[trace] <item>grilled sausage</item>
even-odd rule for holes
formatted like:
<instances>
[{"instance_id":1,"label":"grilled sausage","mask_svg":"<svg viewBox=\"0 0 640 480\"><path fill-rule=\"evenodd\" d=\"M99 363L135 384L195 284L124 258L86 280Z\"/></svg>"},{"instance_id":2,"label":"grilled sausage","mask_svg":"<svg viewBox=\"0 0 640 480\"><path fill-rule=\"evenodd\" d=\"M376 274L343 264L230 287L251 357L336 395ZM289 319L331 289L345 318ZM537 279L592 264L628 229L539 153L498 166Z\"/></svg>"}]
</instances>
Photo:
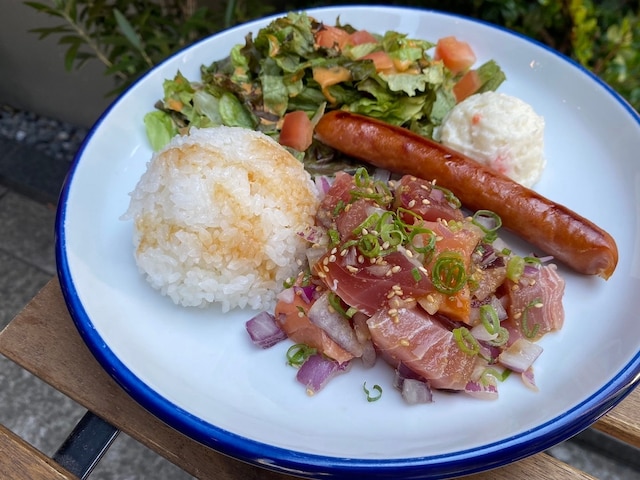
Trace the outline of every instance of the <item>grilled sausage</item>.
<instances>
[{"instance_id":1,"label":"grilled sausage","mask_svg":"<svg viewBox=\"0 0 640 480\"><path fill-rule=\"evenodd\" d=\"M343 111L332 111L322 117L316 127L316 137L322 142L348 155L365 161L380 168L403 174L409 174L430 180L452 191L466 207L472 210L486 209L492 211L501 217L504 227L581 274L600 275L607 280L613 273L618 263L618 251L614 238L590 221L569 209L552 201L458 152L416 134L404 128L394 126L375 119Z\"/></svg>"}]
</instances>

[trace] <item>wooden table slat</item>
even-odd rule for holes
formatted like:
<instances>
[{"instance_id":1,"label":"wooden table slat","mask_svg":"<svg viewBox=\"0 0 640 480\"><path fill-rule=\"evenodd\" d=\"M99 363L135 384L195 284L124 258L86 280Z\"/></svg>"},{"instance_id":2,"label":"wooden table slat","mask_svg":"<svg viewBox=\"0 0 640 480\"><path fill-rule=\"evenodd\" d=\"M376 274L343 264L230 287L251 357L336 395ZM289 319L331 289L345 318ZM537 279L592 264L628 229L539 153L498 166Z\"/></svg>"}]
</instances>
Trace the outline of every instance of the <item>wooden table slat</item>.
<instances>
[{"instance_id":1,"label":"wooden table slat","mask_svg":"<svg viewBox=\"0 0 640 480\"><path fill-rule=\"evenodd\" d=\"M2 425L0 425L0 468L0 478L4 479L19 480L33 480L37 479L58 480L73 480L79 478L61 467L48 457L14 433Z\"/></svg>"},{"instance_id":2,"label":"wooden table slat","mask_svg":"<svg viewBox=\"0 0 640 480\"><path fill-rule=\"evenodd\" d=\"M621 402L610 412L594 424L594 428L602 432L610 435L623 442L640 449L640 389L636 388Z\"/></svg>"},{"instance_id":3,"label":"wooden table slat","mask_svg":"<svg viewBox=\"0 0 640 480\"><path fill-rule=\"evenodd\" d=\"M197 478L286 480L291 476L265 470L227 457L183 435L165 424L140 406L105 372L92 355L80 337L67 311L57 279L53 279L41 291L5 329L0 335L0 352L41 379ZM591 477L543 453L492 471L467 477L472 480L557 478L570 479L587 479ZM628 429L630 425L640 425L640 415L638 407L640 392L636 391L624 400L622 408L617 408L601 420L602 430L621 438L620 433L626 427L624 441L635 444L640 440L639 428Z\"/></svg>"}]
</instances>

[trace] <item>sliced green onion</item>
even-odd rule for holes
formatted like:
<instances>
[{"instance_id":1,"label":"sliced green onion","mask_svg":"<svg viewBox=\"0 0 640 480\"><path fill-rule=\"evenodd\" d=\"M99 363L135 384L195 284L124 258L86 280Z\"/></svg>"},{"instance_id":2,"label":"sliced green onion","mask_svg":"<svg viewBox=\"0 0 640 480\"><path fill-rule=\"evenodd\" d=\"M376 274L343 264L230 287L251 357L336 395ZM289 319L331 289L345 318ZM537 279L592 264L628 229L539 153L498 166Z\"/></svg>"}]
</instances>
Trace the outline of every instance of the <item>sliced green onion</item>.
<instances>
[{"instance_id":1,"label":"sliced green onion","mask_svg":"<svg viewBox=\"0 0 640 480\"><path fill-rule=\"evenodd\" d=\"M488 343L493 346L497 346L497 347L505 345L508 342L509 338L509 332L506 328L502 327L500 327L497 332L498 336L494 339L489 341Z\"/></svg>"},{"instance_id":2,"label":"sliced green onion","mask_svg":"<svg viewBox=\"0 0 640 480\"><path fill-rule=\"evenodd\" d=\"M480 315L480 319L485 328L489 334L496 334L500 327L500 321L496 309L491 305L482 305L479 310Z\"/></svg>"},{"instance_id":3,"label":"sliced green onion","mask_svg":"<svg viewBox=\"0 0 640 480\"><path fill-rule=\"evenodd\" d=\"M372 388L375 392L376 393L372 393L368 388L367 389L366 382L364 382L363 387L363 391L365 392L366 396L368 402L374 402L380 399L382 395L382 387L381 387L377 384L375 384Z\"/></svg>"},{"instance_id":4,"label":"sliced green onion","mask_svg":"<svg viewBox=\"0 0 640 480\"><path fill-rule=\"evenodd\" d=\"M432 187L433 188L437 189L443 192L446 200L449 203L456 208L461 208L461 202L453 193L453 192L448 189L445 188L434 184Z\"/></svg>"},{"instance_id":5,"label":"sliced green onion","mask_svg":"<svg viewBox=\"0 0 640 480\"><path fill-rule=\"evenodd\" d=\"M418 268L416 267L411 270L411 274L415 282L419 282L422 278L422 275Z\"/></svg>"},{"instance_id":6,"label":"sliced green onion","mask_svg":"<svg viewBox=\"0 0 640 480\"><path fill-rule=\"evenodd\" d=\"M401 229L400 229L394 224L385 224L380 226L379 230L381 239L383 244L387 244L390 248L396 247L404 242L405 236Z\"/></svg>"},{"instance_id":7,"label":"sliced green onion","mask_svg":"<svg viewBox=\"0 0 640 480\"><path fill-rule=\"evenodd\" d=\"M526 338L532 338L536 336L539 330L540 326L538 323L534 324L533 329L529 324L528 313L531 308L535 308L539 304L541 304L541 301L538 297L529 303L525 308L522 315L521 320L521 329L523 333Z\"/></svg>"},{"instance_id":8,"label":"sliced green onion","mask_svg":"<svg viewBox=\"0 0 640 480\"><path fill-rule=\"evenodd\" d=\"M359 167L354 174L354 182L357 187L361 188L365 188L370 186L371 181L370 176L367 170L363 167Z\"/></svg>"},{"instance_id":9,"label":"sliced green onion","mask_svg":"<svg viewBox=\"0 0 640 480\"><path fill-rule=\"evenodd\" d=\"M496 335L498 336L488 342L494 346L502 346L508 341L509 333L506 328L502 327L496 310L492 305L484 305L480 307L480 318L483 325L489 334Z\"/></svg>"},{"instance_id":10,"label":"sliced green onion","mask_svg":"<svg viewBox=\"0 0 640 480\"><path fill-rule=\"evenodd\" d=\"M287 364L294 367L299 368L310 356L314 355L317 351L316 349L300 343L292 346L287 350L286 354L287 360Z\"/></svg>"},{"instance_id":11,"label":"sliced green onion","mask_svg":"<svg viewBox=\"0 0 640 480\"><path fill-rule=\"evenodd\" d=\"M491 244L497 237L497 233L502 225L502 221L499 215L489 210L479 210L472 216L472 223L479 227L485 234L484 241ZM490 226L486 226L487 222Z\"/></svg>"},{"instance_id":12,"label":"sliced green onion","mask_svg":"<svg viewBox=\"0 0 640 480\"><path fill-rule=\"evenodd\" d=\"M533 265L537 266L542 264L542 262L539 258L535 257L528 256L524 257L524 262L529 265Z\"/></svg>"},{"instance_id":13,"label":"sliced green onion","mask_svg":"<svg viewBox=\"0 0 640 480\"><path fill-rule=\"evenodd\" d=\"M346 311L345 313L348 318L351 318L358 312L357 308L353 307L349 307Z\"/></svg>"},{"instance_id":14,"label":"sliced green onion","mask_svg":"<svg viewBox=\"0 0 640 480\"><path fill-rule=\"evenodd\" d=\"M361 253L365 256L371 258L377 257L380 253L381 247L378 239L376 235L370 234L362 236L358 242L358 247Z\"/></svg>"},{"instance_id":15,"label":"sliced green onion","mask_svg":"<svg viewBox=\"0 0 640 480\"><path fill-rule=\"evenodd\" d=\"M408 241L412 249L419 253L427 255L432 253L435 249L436 243L436 234L431 230L427 228L421 227L413 228L409 234ZM429 240L427 244L420 247L414 244L414 238L418 235L429 235Z\"/></svg>"},{"instance_id":16,"label":"sliced green onion","mask_svg":"<svg viewBox=\"0 0 640 480\"><path fill-rule=\"evenodd\" d=\"M453 336L461 351L469 355L477 355L480 351L480 346L477 340L466 327L460 327L452 330Z\"/></svg>"},{"instance_id":17,"label":"sliced green onion","mask_svg":"<svg viewBox=\"0 0 640 480\"><path fill-rule=\"evenodd\" d=\"M348 317L347 313L345 309L342 304L340 297L332 291L328 293L328 300L329 304L336 312L340 313L343 317Z\"/></svg>"},{"instance_id":18,"label":"sliced green onion","mask_svg":"<svg viewBox=\"0 0 640 480\"><path fill-rule=\"evenodd\" d=\"M444 252L438 256L434 264L432 272L432 282L435 288L440 292L449 295L455 294L463 288L466 282L467 275L464 261L461 255L456 252Z\"/></svg>"},{"instance_id":19,"label":"sliced green onion","mask_svg":"<svg viewBox=\"0 0 640 480\"><path fill-rule=\"evenodd\" d=\"M370 215L352 231L354 235L359 235L365 230L372 230L377 228L378 223L380 219L380 215L378 213L374 213Z\"/></svg>"},{"instance_id":20,"label":"sliced green onion","mask_svg":"<svg viewBox=\"0 0 640 480\"><path fill-rule=\"evenodd\" d=\"M398 224L409 231L414 225L423 221L423 219L420 215L413 211L402 207L398 207L396 213ZM400 217L404 215L408 215L414 217L414 221L412 225L402 221Z\"/></svg>"},{"instance_id":21,"label":"sliced green onion","mask_svg":"<svg viewBox=\"0 0 640 480\"><path fill-rule=\"evenodd\" d=\"M524 271L525 262L523 258L519 256L513 256L508 259L506 274L508 279L514 282L518 282Z\"/></svg>"},{"instance_id":22,"label":"sliced green onion","mask_svg":"<svg viewBox=\"0 0 640 480\"><path fill-rule=\"evenodd\" d=\"M343 200L339 200L334 208L332 212L334 217L337 217L345 209L346 205L346 204Z\"/></svg>"},{"instance_id":23,"label":"sliced green onion","mask_svg":"<svg viewBox=\"0 0 640 480\"><path fill-rule=\"evenodd\" d=\"M494 368L488 367L483 372L481 376L481 381L487 374L495 378L501 382L503 382L511 375L511 370L505 369L501 372Z\"/></svg>"},{"instance_id":24,"label":"sliced green onion","mask_svg":"<svg viewBox=\"0 0 640 480\"><path fill-rule=\"evenodd\" d=\"M359 167L354 174L354 182L357 188L350 191L352 198L367 198L373 200L381 206L386 206L393 200L393 196L390 191L389 187L383 182L379 180L372 180L367 171L364 167Z\"/></svg>"},{"instance_id":25,"label":"sliced green onion","mask_svg":"<svg viewBox=\"0 0 640 480\"><path fill-rule=\"evenodd\" d=\"M329 229L328 228L327 233L329 237L329 246L332 247L337 246L340 242L340 237L339 232L335 229Z\"/></svg>"}]
</instances>

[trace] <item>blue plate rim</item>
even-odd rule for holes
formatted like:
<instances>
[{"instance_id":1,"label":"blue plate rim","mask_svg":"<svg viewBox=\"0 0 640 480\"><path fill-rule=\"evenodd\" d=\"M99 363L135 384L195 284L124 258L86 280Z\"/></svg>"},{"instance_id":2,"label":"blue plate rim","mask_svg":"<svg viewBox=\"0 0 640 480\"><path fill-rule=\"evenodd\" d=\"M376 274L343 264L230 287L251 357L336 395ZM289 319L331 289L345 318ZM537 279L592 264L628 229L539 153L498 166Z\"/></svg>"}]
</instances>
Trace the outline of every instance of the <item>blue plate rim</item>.
<instances>
[{"instance_id":1,"label":"blue plate rim","mask_svg":"<svg viewBox=\"0 0 640 480\"><path fill-rule=\"evenodd\" d=\"M595 393L571 409L543 424L524 432L494 443L449 454L393 459L360 459L326 456L293 451L255 441L205 422L164 398L145 384L118 358L100 336L80 300L72 277L66 252L66 208L75 173L86 147L102 123L119 101L141 82L156 68L212 37L206 37L175 53L134 82L105 110L88 132L73 161L61 190L55 220L55 252L58 277L63 295L73 321L83 340L99 363L114 380L137 402L156 417L191 438L215 450L251 464L283 473L301 476L329 476L333 478L348 478L365 474L370 478L428 478L436 479L477 473L506 465L543 451L574 436L590 426L625 398L640 381L640 351L606 384ZM640 125L640 116L626 100L599 78L573 60L537 41L512 30L477 19L436 10L411 7L345 5L340 8L369 10L417 11L477 23L505 32L535 45L560 58L591 78L611 95ZM228 32L282 16L283 12L228 29ZM335 9L335 7L321 7L304 10L310 14Z\"/></svg>"}]
</instances>

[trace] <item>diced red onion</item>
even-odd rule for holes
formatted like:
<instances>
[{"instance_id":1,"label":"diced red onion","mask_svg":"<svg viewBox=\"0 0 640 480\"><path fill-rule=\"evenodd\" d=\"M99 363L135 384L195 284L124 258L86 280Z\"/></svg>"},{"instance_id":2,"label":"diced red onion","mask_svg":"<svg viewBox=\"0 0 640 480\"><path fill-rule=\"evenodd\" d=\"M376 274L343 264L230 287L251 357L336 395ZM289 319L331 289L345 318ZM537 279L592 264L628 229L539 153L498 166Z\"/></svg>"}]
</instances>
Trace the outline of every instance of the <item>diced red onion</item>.
<instances>
[{"instance_id":1,"label":"diced red onion","mask_svg":"<svg viewBox=\"0 0 640 480\"><path fill-rule=\"evenodd\" d=\"M377 353L372 341L367 322L368 316L361 312L357 312L352 316L353 327L356 337L363 347L363 353L361 357L362 364L366 368L370 368L375 365L377 358Z\"/></svg>"},{"instance_id":2,"label":"diced red onion","mask_svg":"<svg viewBox=\"0 0 640 480\"><path fill-rule=\"evenodd\" d=\"M267 312L263 311L247 321L245 325L252 342L261 348L265 349L274 345L287 338L287 336L280 328L276 322L274 316Z\"/></svg>"},{"instance_id":3,"label":"diced red onion","mask_svg":"<svg viewBox=\"0 0 640 480\"><path fill-rule=\"evenodd\" d=\"M429 403L433 401L432 390L428 381L408 368L405 364L399 363L396 368L393 382L393 386L400 391L402 398L410 404L425 403Z\"/></svg>"},{"instance_id":4,"label":"diced red onion","mask_svg":"<svg viewBox=\"0 0 640 480\"><path fill-rule=\"evenodd\" d=\"M305 253L307 261L310 266L314 266L318 261L324 257L327 252L326 246L314 245L306 249Z\"/></svg>"},{"instance_id":5,"label":"diced red onion","mask_svg":"<svg viewBox=\"0 0 640 480\"><path fill-rule=\"evenodd\" d=\"M315 291L315 285L308 285L303 287L301 286L293 286L294 293L302 298L308 305L313 300Z\"/></svg>"},{"instance_id":6,"label":"diced red onion","mask_svg":"<svg viewBox=\"0 0 640 480\"><path fill-rule=\"evenodd\" d=\"M493 376L487 375L480 380L474 381L469 381L465 387L465 392L475 398L487 400L494 400L498 398L498 392L497 381Z\"/></svg>"},{"instance_id":7,"label":"diced red onion","mask_svg":"<svg viewBox=\"0 0 640 480\"><path fill-rule=\"evenodd\" d=\"M496 311L499 320L502 321L506 319L507 319L508 315L507 311L504 305L500 299L494 295L492 295L490 303L491 307L492 305Z\"/></svg>"},{"instance_id":8,"label":"diced red onion","mask_svg":"<svg viewBox=\"0 0 640 480\"><path fill-rule=\"evenodd\" d=\"M357 251L355 247L351 247L349 248L348 248L345 255L344 256L344 262L345 266L354 266L358 265L357 256Z\"/></svg>"},{"instance_id":9,"label":"diced red onion","mask_svg":"<svg viewBox=\"0 0 640 480\"><path fill-rule=\"evenodd\" d=\"M397 366L394 373L395 373L394 377L393 386L401 391L402 388L402 384L405 379L421 379L421 377L406 366L404 363L400 362Z\"/></svg>"},{"instance_id":10,"label":"diced red onion","mask_svg":"<svg viewBox=\"0 0 640 480\"><path fill-rule=\"evenodd\" d=\"M539 265L525 264L523 272L523 275L528 276L534 276L538 274L539 270Z\"/></svg>"},{"instance_id":11,"label":"diced red onion","mask_svg":"<svg viewBox=\"0 0 640 480\"><path fill-rule=\"evenodd\" d=\"M308 394L313 395L322 389L334 376L347 370L349 366L349 362L345 362L341 364L319 353L316 353L308 358L298 370L296 377L297 381L303 384L306 388Z\"/></svg>"},{"instance_id":12,"label":"diced red onion","mask_svg":"<svg viewBox=\"0 0 640 480\"><path fill-rule=\"evenodd\" d=\"M361 357L363 353L363 348L348 320L340 313L331 308L329 302L329 292L324 292L311 306L307 314L310 321L321 329L335 342L341 347L356 357Z\"/></svg>"},{"instance_id":13,"label":"diced red onion","mask_svg":"<svg viewBox=\"0 0 640 480\"><path fill-rule=\"evenodd\" d=\"M402 382L401 394L403 398L407 403L412 405L426 403L431 403L433 400L433 396L432 391L429 385L426 381L409 378L405 378Z\"/></svg>"},{"instance_id":14,"label":"diced red onion","mask_svg":"<svg viewBox=\"0 0 640 480\"><path fill-rule=\"evenodd\" d=\"M373 175L373 179L377 181L380 181L386 183L390 180L391 176L391 171L386 169L380 168L376 168L374 171Z\"/></svg>"},{"instance_id":15,"label":"diced red onion","mask_svg":"<svg viewBox=\"0 0 640 480\"><path fill-rule=\"evenodd\" d=\"M431 315L435 315L440 307L441 301L441 297L433 295L427 295L419 298L418 302L425 311Z\"/></svg>"},{"instance_id":16,"label":"diced red onion","mask_svg":"<svg viewBox=\"0 0 640 480\"><path fill-rule=\"evenodd\" d=\"M501 237L497 237L492 243L493 248L497 251L502 251L506 249L508 250L512 250L512 249Z\"/></svg>"},{"instance_id":17,"label":"diced red onion","mask_svg":"<svg viewBox=\"0 0 640 480\"><path fill-rule=\"evenodd\" d=\"M519 338L510 346L499 355L498 360L502 365L517 373L521 373L529 369L542 352L543 348L539 345L523 338Z\"/></svg>"},{"instance_id":18,"label":"diced red onion","mask_svg":"<svg viewBox=\"0 0 640 480\"><path fill-rule=\"evenodd\" d=\"M326 230L320 226L312 225L304 227L306 228L298 233L298 237L299 236L310 243L315 244L325 244L327 241L326 234Z\"/></svg>"},{"instance_id":19,"label":"diced red onion","mask_svg":"<svg viewBox=\"0 0 640 480\"><path fill-rule=\"evenodd\" d=\"M531 366L530 368L525 371L521 373L521 378L526 387L534 391L538 391L538 388L536 384L533 369Z\"/></svg>"},{"instance_id":20,"label":"diced red onion","mask_svg":"<svg viewBox=\"0 0 640 480\"><path fill-rule=\"evenodd\" d=\"M474 223L476 223L488 230L494 229L496 226L496 220L492 217L481 215L475 215L473 219Z\"/></svg>"},{"instance_id":21,"label":"diced red onion","mask_svg":"<svg viewBox=\"0 0 640 480\"><path fill-rule=\"evenodd\" d=\"M481 267L498 266L498 264L494 265L500 257L499 258L495 250L492 245L488 244L484 244L484 251L478 263Z\"/></svg>"},{"instance_id":22,"label":"diced red onion","mask_svg":"<svg viewBox=\"0 0 640 480\"><path fill-rule=\"evenodd\" d=\"M474 326L470 331L473 337L480 341L489 341L494 340L498 337L498 333L492 334L488 332L484 324L480 323L480 324Z\"/></svg>"},{"instance_id":23,"label":"diced red onion","mask_svg":"<svg viewBox=\"0 0 640 480\"><path fill-rule=\"evenodd\" d=\"M377 354L376 350L372 341L369 341L362 344L363 348L363 352L361 358L362 363L365 368L372 368L376 364L377 358Z\"/></svg>"},{"instance_id":24,"label":"diced red onion","mask_svg":"<svg viewBox=\"0 0 640 480\"><path fill-rule=\"evenodd\" d=\"M364 269L371 275L377 277L385 277L386 274L391 270L391 266L387 264L379 265L380 264L376 264L368 266Z\"/></svg>"},{"instance_id":25,"label":"diced red onion","mask_svg":"<svg viewBox=\"0 0 640 480\"><path fill-rule=\"evenodd\" d=\"M324 196L328 191L331 186L331 182L327 176L316 176L315 179L315 183L318 190L320 194L320 198L324 197Z\"/></svg>"},{"instance_id":26,"label":"diced red onion","mask_svg":"<svg viewBox=\"0 0 640 480\"><path fill-rule=\"evenodd\" d=\"M295 292L292 286L283 290L277 294L277 300L281 301L288 304L293 303L293 302L295 298Z\"/></svg>"},{"instance_id":27,"label":"diced red onion","mask_svg":"<svg viewBox=\"0 0 640 480\"><path fill-rule=\"evenodd\" d=\"M443 191L439 188L432 188L429 194L429 197L435 201L440 201L444 199L445 195Z\"/></svg>"}]
</instances>

